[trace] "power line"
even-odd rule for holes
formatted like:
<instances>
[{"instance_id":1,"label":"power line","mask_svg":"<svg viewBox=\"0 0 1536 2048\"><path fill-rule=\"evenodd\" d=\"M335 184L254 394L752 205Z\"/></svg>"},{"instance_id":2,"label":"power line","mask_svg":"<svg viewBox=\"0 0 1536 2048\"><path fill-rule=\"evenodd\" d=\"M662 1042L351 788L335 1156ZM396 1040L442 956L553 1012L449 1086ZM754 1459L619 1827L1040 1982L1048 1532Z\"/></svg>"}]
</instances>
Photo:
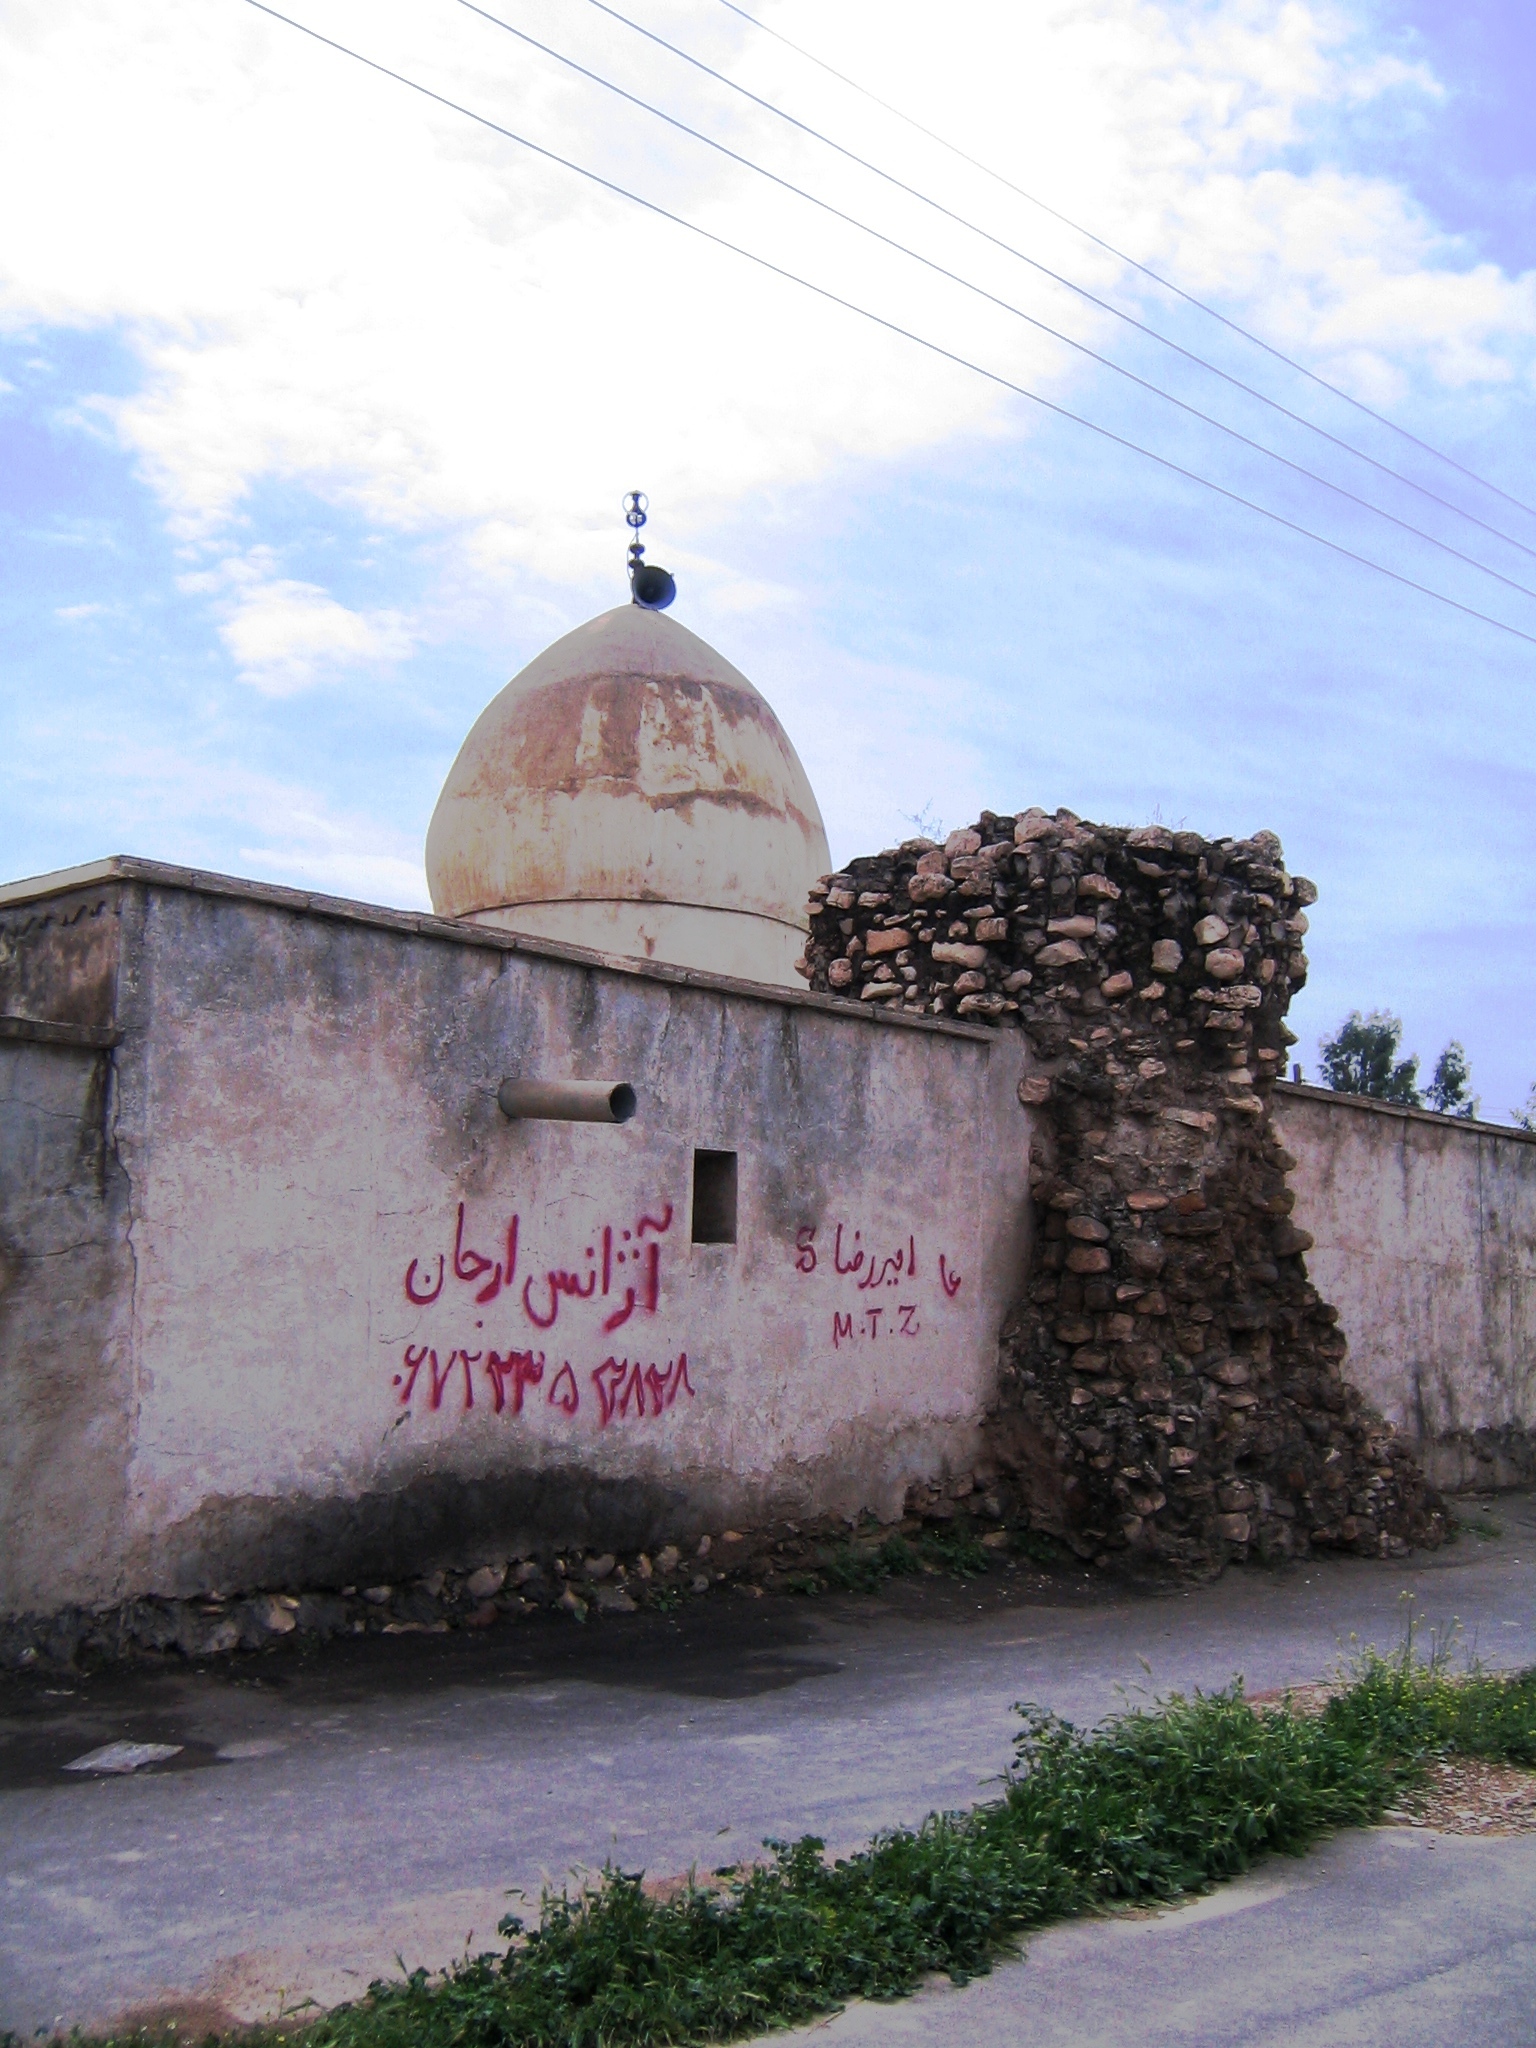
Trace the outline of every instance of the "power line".
<instances>
[{"instance_id":1,"label":"power line","mask_svg":"<svg viewBox=\"0 0 1536 2048\"><path fill-rule=\"evenodd\" d=\"M1352 395L1155 270L1126 253L867 88L731 0L719 0L722 5L761 32L776 39L804 59L1022 199L1049 215L1294 371L1530 516L1536 517L1536 509Z\"/></svg>"},{"instance_id":2,"label":"power line","mask_svg":"<svg viewBox=\"0 0 1536 2048\"><path fill-rule=\"evenodd\" d=\"M1189 469L896 322L832 291L608 178L287 15L262 0L245 0L245 4L344 56L644 210L873 325L1105 439L1340 556L1535 647L1536 636L1425 585Z\"/></svg>"},{"instance_id":3,"label":"power line","mask_svg":"<svg viewBox=\"0 0 1536 2048\"><path fill-rule=\"evenodd\" d=\"M591 82L831 216L1030 325L1233 440L1386 521L1522 595L1536 600L1536 590L1257 440L981 286L671 114L471 0L457 0L468 11Z\"/></svg>"},{"instance_id":4,"label":"power line","mask_svg":"<svg viewBox=\"0 0 1536 2048\"><path fill-rule=\"evenodd\" d=\"M668 39L624 15L604 0L589 0L589 4L621 25L670 53L712 79L900 191L972 233L1108 314L1291 421L1450 512L1535 559L1536 550L1431 489L1293 409L1166 335L1156 328L1033 257L880 166L840 143L826 133L764 98ZM745 14L744 18L785 43L811 62L831 71L830 67L781 36L779 32ZM885 103L849 80L843 81L884 107ZM998 174L988 173L1027 199L1031 196L1010 184ZM926 135L931 132L914 121L910 124ZM832 71L831 75L843 79L843 73ZM1134 259L1122 257L1129 264ZM1109 250L1118 257L1121 252ZM910 117L899 115L905 121ZM1100 244L1108 250L1110 245Z\"/></svg>"}]
</instances>

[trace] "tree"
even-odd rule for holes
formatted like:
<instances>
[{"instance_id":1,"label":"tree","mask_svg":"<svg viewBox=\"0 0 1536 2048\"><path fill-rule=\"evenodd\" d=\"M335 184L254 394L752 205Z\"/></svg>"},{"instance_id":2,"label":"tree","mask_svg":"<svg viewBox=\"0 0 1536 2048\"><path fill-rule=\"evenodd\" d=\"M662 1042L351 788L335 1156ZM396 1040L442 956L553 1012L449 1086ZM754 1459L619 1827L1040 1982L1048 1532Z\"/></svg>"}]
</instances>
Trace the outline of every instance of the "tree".
<instances>
[{"instance_id":1,"label":"tree","mask_svg":"<svg viewBox=\"0 0 1536 2048\"><path fill-rule=\"evenodd\" d=\"M1436 1064L1426 1095L1429 1105L1441 1113L1464 1119L1474 1118L1478 1113L1479 1099L1472 1094L1470 1066L1465 1050L1459 1041L1452 1040L1443 1050Z\"/></svg>"},{"instance_id":2,"label":"tree","mask_svg":"<svg viewBox=\"0 0 1536 2048\"><path fill-rule=\"evenodd\" d=\"M1517 1109L1510 1112L1512 1120L1517 1127L1529 1132L1536 1133L1536 1083L1533 1082L1523 1109Z\"/></svg>"},{"instance_id":3,"label":"tree","mask_svg":"<svg viewBox=\"0 0 1536 2048\"><path fill-rule=\"evenodd\" d=\"M1367 1096L1416 1107L1422 1104L1417 1084L1418 1056L1397 1059L1403 1028L1401 1020L1385 1011L1374 1011L1365 1016L1353 1011L1332 1037L1319 1043L1320 1058L1326 1085L1339 1092Z\"/></svg>"}]
</instances>

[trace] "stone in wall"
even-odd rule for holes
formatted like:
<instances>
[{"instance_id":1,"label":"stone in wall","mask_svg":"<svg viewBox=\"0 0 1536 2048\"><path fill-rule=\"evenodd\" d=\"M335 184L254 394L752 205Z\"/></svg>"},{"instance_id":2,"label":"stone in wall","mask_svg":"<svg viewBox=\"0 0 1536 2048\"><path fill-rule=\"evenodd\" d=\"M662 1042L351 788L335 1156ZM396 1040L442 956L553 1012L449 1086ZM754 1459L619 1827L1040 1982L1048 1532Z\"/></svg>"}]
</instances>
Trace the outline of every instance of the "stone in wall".
<instances>
[{"instance_id":1,"label":"stone in wall","mask_svg":"<svg viewBox=\"0 0 1536 2048\"><path fill-rule=\"evenodd\" d=\"M804 971L813 986L848 997L1025 1030L1037 1063L1020 1096L1039 1113L1031 1171L1037 1230L1025 1301L1004 1333L991 1447L1021 1489L1032 1523L1089 1555L1200 1570L1229 1557L1300 1555L1320 1546L1383 1555L1442 1540L1446 1521L1411 1452L1342 1375L1346 1338L1305 1274L1310 1238L1291 1222L1290 1158L1270 1128L1270 1086L1284 1071L1289 997L1305 980L1304 938L1314 885L1288 874L1274 834L1210 841L1193 832L1091 825L1066 811L983 815L975 827L859 859L815 887Z\"/></svg>"}]
</instances>

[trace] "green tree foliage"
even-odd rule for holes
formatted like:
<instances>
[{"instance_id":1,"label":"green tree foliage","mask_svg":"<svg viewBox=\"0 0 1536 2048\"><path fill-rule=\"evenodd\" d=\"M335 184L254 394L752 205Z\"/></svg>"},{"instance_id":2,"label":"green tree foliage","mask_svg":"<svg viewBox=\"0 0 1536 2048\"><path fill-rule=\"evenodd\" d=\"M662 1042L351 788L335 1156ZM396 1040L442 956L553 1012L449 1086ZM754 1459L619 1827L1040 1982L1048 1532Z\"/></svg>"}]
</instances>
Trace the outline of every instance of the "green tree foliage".
<instances>
[{"instance_id":1,"label":"green tree foliage","mask_svg":"<svg viewBox=\"0 0 1536 2048\"><path fill-rule=\"evenodd\" d=\"M1418 1056L1397 1059L1403 1028L1401 1020L1385 1011L1374 1011L1363 1017L1357 1010L1318 1048L1326 1085L1339 1092L1370 1097L1416 1107L1422 1104L1417 1082Z\"/></svg>"},{"instance_id":2,"label":"green tree foliage","mask_svg":"<svg viewBox=\"0 0 1536 2048\"><path fill-rule=\"evenodd\" d=\"M1536 1133L1536 1083L1532 1083L1524 1108L1511 1111L1511 1118L1516 1126L1526 1131Z\"/></svg>"},{"instance_id":3,"label":"green tree foliage","mask_svg":"<svg viewBox=\"0 0 1536 2048\"><path fill-rule=\"evenodd\" d=\"M1479 1099L1472 1094L1470 1065L1465 1050L1459 1041L1452 1040L1443 1050L1436 1064L1426 1095L1429 1106L1444 1114L1467 1119L1477 1116Z\"/></svg>"}]
</instances>

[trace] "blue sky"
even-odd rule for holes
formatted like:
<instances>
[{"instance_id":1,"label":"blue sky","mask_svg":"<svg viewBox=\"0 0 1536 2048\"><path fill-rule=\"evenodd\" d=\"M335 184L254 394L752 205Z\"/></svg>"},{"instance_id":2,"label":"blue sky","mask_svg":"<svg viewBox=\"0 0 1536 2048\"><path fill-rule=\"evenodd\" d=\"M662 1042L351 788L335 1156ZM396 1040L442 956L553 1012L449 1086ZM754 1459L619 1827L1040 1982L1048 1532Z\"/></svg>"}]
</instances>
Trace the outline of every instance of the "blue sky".
<instances>
[{"instance_id":1,"label":"blue sky","mask_svg":"<svg viewBox=\"0 0 1536 2048\"><path fill-rule=\"evenodd\" d=\"M227 0L10 0L0 54L0 181L28 203L0 212L0 871L16 877L123 850L398 903L424 903L421 840L447 764L482 703L549 638L625 595L619 496L636 483L652 495L651 549L680 579L677 614L754 677L784 718L820 794L837 859L990 808L1065 803L1086 816L1280 832L1293 866L1318 882L1297 1056L1352 1007L1396 1008L1427 1067L1450 1035L1466 1042L1485 1115L1504 1116L1535 1081L1536 647L1417 595L649 218ZM1531 505L1536 356L1536 28L1526 7L1074 4L948 8L941 48L917 6L763 1L763 18ZM1509 537L1500 539L1279 417L650 49L583 0L506 0L495 10L1052 325L1534 590L1536 518L1352 410L803 65L710 0L638 0L631 15ZM1272 463L583 85L448 0L293 0L302 19L1278 513L1535 635L1536 601Z\"/></svg>"}]
</instances>

